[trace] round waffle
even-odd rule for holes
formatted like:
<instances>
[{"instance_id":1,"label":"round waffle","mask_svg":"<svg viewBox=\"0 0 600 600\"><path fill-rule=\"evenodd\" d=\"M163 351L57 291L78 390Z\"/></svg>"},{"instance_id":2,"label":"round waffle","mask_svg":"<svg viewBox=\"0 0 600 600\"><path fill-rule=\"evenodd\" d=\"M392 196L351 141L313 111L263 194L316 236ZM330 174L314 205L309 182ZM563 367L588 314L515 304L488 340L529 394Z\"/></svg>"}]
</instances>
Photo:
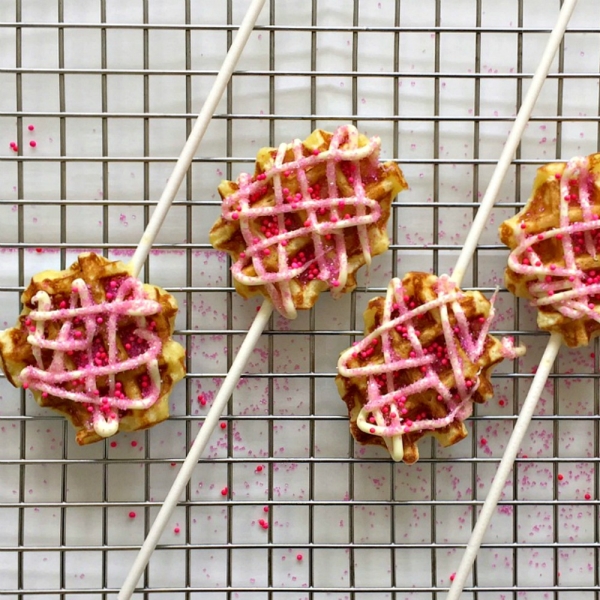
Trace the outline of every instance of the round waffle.
<instances>
[{"instance_id":1,"label":"round waffle","mask_svg":"<svg viewBox=\"0 0 600 600\"><path fill-rule=\"evenodd\" d=\"M13 385L30 389L40 406L53 408L68 417L77 431L76 440L81 444L91 443L114 434L119 430L130 431L148 428L169 417L168 397L173 385L184 377L184 348L171 339L177 308L174 298L160 288L142 283L131 275L126 265L91 253L79 255L77 262L65 271L45 271L35 275L22 296L23 309L16 326L0 333L0 358L6 376Z\"/></svg>"},{"instance_id":2,"label":"round waffle","mask_svg":"<svg viewBox=\"0 0 600 600\"><path fill-rule=\"evenodd\" d=\"M417 443L425 435L431 432L443 446L449 446L466 437L467 431L463 421L471 415L474 402L482 403L492 397L491 371L502 359L522 355L522 349L513 347L510 338L499 340L488 333L494 314L493 302L488 301L480 292L460 290L447 276L437 277L428 273L410 272L402 279L392 279L385 297L372 298L364 314L365 338L342 353L339 360L336 381L339 393L348 406L352 436L360 443L381 445L387 448L393 459L413 464L419 457Z\"/></svg>"},{"instance_id":3,"label":"round waffle","mask_svg":"<svg viewBox=\"0 0 600 600\"><path fill-rule=\"evenodd\" d=\"M261 294L271 299L275 308L285 317L295 318L297 309L311 309L322 291L330 289L335 297L356 287L355 271L388 248L387 222L393 197L408 187L400 170L394 162L379 164L380 139L362 136L353 126L345 125L332 134L318 129L305 140L281 145L277 148L264 148L258 151L254 176L243 174L235 181L223 181L218 189L223 200L222 214L210 231L210 241L214 248L228 252L233 259L232 273L237 291L244 297Z\"/></svg>"},{"instance_id":4,"label":"round waffle","mask_svg":"<svg viewBox=\"0 0 600 600\"><path fill-rule=\"evenodd\" d=\"M586 157L577 157L566 163L552 163L538 169L531 196L523 209L516 215L502 224L499 230L500 238L511 250L505 275L506 284L509 290L517 296L529 299L538 310L538 326L544 330L561 334L565 343L572 347L585 345L600 332L600 153Z\"/></svg>"}]
</instances>

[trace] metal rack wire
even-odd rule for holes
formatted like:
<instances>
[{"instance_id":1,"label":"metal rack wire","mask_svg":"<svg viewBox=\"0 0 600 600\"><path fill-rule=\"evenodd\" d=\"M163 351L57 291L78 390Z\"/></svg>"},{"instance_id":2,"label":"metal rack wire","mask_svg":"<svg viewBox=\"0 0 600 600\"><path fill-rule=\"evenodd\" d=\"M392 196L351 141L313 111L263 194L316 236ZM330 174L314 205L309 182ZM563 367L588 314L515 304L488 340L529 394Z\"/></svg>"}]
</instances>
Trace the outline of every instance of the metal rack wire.
<instances>
[{"instance_id":1,"label":"metal rack wire","mask_svg":"<svg viewBox=\"0 0 600 600\"><path fill-rule=\"evenodd\" d=\"M515 334L529 349L526 359L502 366L494 378L496 397L469 421L470 438L447 450L425 442L418 465L392 464L381 450L356 447L348 434L345 409L332 384L337 354L359 336L366 300L383 292L389 278L411 270L450 271L559 7L559 1L424 0L271 2L248 46L144 271L144 278L169 289L181 304L176 333L188 350L188 376L172 395L172 419L156 428L85 448L77 447L67 423L0 379L0 598L113 598L259 304L234 295L226 260L210 249L207 230L220 211L216 183L251 168L256 149L349 121L370 135L380 134L385 155L398 160L412 189L396 200L390 225L391 247L362 278L356 292L335 303L328 296L292 323L274 316L215 436L143 579L138 598L424 599L444 596L546 339L536 328L533 312L501 290L496 331ZM131 255L246 7L245 0L214 2L130 0L4 0L0 5L0 179L3 185L0 206L0 316L3 327L12 325L20 310L19 296L31 275L45 268L65 268L83 248L126 260ZM541 599L597 596L600 591L598 508L599 371L595 347L562 352L464 597ZM490 293L501 282L506 253L496 238L496 226L525 202L537 164L596 151L598 144L600 26L594 1L581 0L466 281L466 286Z\"/></svg>"}]
</instances>

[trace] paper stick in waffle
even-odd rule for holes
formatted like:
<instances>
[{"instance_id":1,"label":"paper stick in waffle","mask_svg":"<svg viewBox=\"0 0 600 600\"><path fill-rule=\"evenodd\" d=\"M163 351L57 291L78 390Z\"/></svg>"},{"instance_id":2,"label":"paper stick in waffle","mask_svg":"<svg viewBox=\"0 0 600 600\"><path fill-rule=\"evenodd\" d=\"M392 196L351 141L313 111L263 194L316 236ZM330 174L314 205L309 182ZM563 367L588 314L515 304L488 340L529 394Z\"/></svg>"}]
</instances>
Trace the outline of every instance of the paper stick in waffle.
<instances>
[{"instance_id":1,"label":"paper stick in waffle","mask_svg":"<svg viewBox=\"0 0 600 600\"><path fill-rule=\"evenodd\" d=\"M297 309L307 309L313 306L321 290L332 289L334 296L355 289L355 270L389 247L386 226L393 198L407 186L400 169L393 162L379 164L379 138L368 139L351 126L342 126L333 134L317 130L303 142L298 140L275 149L263 149L258 154L255 175L242 175L237 182L224 182L218 191L224 196L222 216L211 229L211 240L215 247L229 252L234 260L232 271L238 292L246 297L259 292L266 296L233 363L130 571L118 597L123 600L130 597L216 425L275 306L283 316L294 318Z\"/></svg>"},{"instance_id":2,"label":"paper stick in waffle","mask_svg":"<svg viewBox=\"0 0 600 600\"><path fill-rule=\"evenodd\" d=\"M529 390L477 521L449 590L448 600L458 600L461 594L483 538L495 510L540 396L561 344L563 332L573 332L573 339L582 339L570 326L553 330ZM579 238L582 232L585 247L578 252L583 256L587 254L596 257L595 251L590 242L594 237L596 219L600 211L591 205L598 197L596 185L592 185L593 161L577 159L567 166L555 167L554 186L543 188L544 174L538 177L530 203L539 207L543 202L558 208L554 218L558 220L558 229L564 226L569 231L568 236ZM579 285L579 281L587 281L589 275L584 272L589 264L574 257L575 250L568 238L563 246L560 236L566 234L554 229L553 233L539 231L537 235L543 238L528 242L538 241L537 252L539 259L552 261L547 266L551 273L541 275L543 281L532 282L532 273L516 273L515 281L522 283L529 279L533 288L525 284L529 294L539 303L540 295L545 289L547 296L558 296L557 308L561 303L568 305L579 300L579 311L583 310L580 304L586 301L586 295L568 294L569 284ZM558 17L510 136L509 141L522 114L523 118L513 144L506 144L496 170L501 167L505 172L548 71L578 0L566 0L563 4ZM535 228L539 227L539 218L550 231L557 226L545 221L546 215L531 213L518 224L518 229L510 236L511 225L501 227L501 234L508 242L511 238L520 242L527 236L528 220ZM584 312L577 313L572 306L565 309L571 318L595 321L589 317L598 313L588 305L595 301L591 298ZM568 263L573 272L554 279L552 274L558 265L553 261L561 255L565 262L560 265L563 269ZM468 251L466 245L459 259L460 270L454 272L453 277L461 277L470 258L464 254ZM525 257L518 259L519 251L510 255L509 268L522 264ZM558 310L559 315L554 321L553 326L567 322L567 314ZM543 267L532 254L535 268ZM571 220L575 222L587 222L586 226L569 224ZM556 246L552 253L545 254L549 245ZM507 283L510 287L512 275L507 275ZM524 217L528 212L527 206L520 214ZM554 290L554 284L567 278L561 283ZM539 287L539 283L547 283L548 287ZM543 313L550 313L552 309L543 309ZM498 191L492 195L491 205ZM551 277L551 281L545 281L547 276ZM590 333L595 334L595 325ZM508 222L517 223L514 218Z\"/></svg>"},{"instance_id":3,"label":"paper stick in waffle","mask_svg":"<svg viewBox=\"0 0 600 600\"><path fill-rule=\"evenodd\" d=\"M0 360L7 377L13 385L31 390L40 406L52 408L67 416L77 431L77 442L85 445L113 435L118 431L132 431L148 428L169 417L168 398L173 385L184 377L184 348L171 338L177 311L175 299L161 288L141 283L122 262L108 260L93 253L80 254L75 264L63 271L45 271L35 275L22 295L23 310L16 326L0 333Z\"/></svg>"},{"instance_id":4,"label":"paper stick in waffle","mask_svg":"<svg viewBox=\"0 0 600 600\"><path fill-rule=\"evenodd\" d=\"M388 286L386 297L371 300L364 314L366 337L342 353L339 361L336 382L340 394L348 406L352 434L359 443L385 445L394 460L414 463L419 457L417 443L425 434L432 433L443 446L450 446L467 436L463 421L471 415L474 402L482 403L494 395L490 378L493 369L503 358L514 358L522 353L522 349L513 347L511 338L500 340L488 334L494 315L493 304L479 292L463 292L446 274L438 278L432 274L411 272L402 279L393 279Z\"/></svg>"},{"instance_id":5,"label":"paper stick in waffle","mask_svg":"<svg viewBox=\"0 0 600 600\"><path fill-rule=\"evenodd\" d=\"M117 261L109 261L93 253L82 254L71 267L63 271L46 271L36 275L22 296L23 310L16 327L0 333L1 365L12 384L29 388L40 405L54 408L69 418L77 430L77 442L85 444L108 437L120 430L132 431L152 426L168 417L168 397L173 385L185 376L183 347L171 339L177 308L174 298L160 288L138 282L137 277L216 108L265 0L255 0L251 5L178 160L129 266Z\"/></svg>"},{"instance_id":6,"label":"paper stick in waffle","mask_svg":"<svg viewBox=\"0 0 600 600\"><path fill-rule=\"evenodd\" d=\"M223 200L222 216L211 229L210 240L216 249L228 252L233 260L232 273L237 291L245 298L260 293L269 299L283 316L294 319L298 309L309 309L314 305L321 291L329 289L335 298L356 288L356 271L388 248L389 242L386 228L392 199L407 187L399 167L393 162L379 163L380 138L367 139L351 125L343 125L332 134L318 129L305 140L259 150L254 176L242 174L236 182L225 181L218 187Z\"/></svg>"},{"instance_id":7,"label":"paper stick in waffle","mask_svg":"<svg viewBox=\"0 0 600 600\"><path fill-rule=\"evenodd\" d=\"M500 227L500 238L511 250L505 275L507 288L517 296L527 298L538 310L537 321L540 328L551 333L548 343L485 502L463 559L455 578L460 576L463 582L472 564L524 437L554 361L563 342L570 347L586 345L600 333L600 154L595 154L588 157L577 157L566 163L554 163L543 166L538 171L530 198L524 208ZM450 597L458 598L458 591Z\"/></svg>"},{"instance_id":8,"label":"paper stick in waffle","mask_svg":"<svg viewBox=\"0 0 600 600\"><path fill-rule=\"evenodd\" d=\"M499 340L487 334L494 314L493 305L478 293L461 291L459 286L493 206L500 186L515 152L571 13L564 9L549 42L491 179L452 275L438 278L422 273L409 273L403 280L395 279L389 285L386 297L372 299L364 315L366 337L340 355L336 382L340 394L348 406L351 432L360 443L386 446L394 460L415 462L419 456L417 442L430 432L445 446L458 442L468 434L463 421L472 414L473 402L483 402L494 394L489 377L492 370L503 358L514 358L524 352L522 348L514 348L510 339Z\"/></svg>"}]
</instances>

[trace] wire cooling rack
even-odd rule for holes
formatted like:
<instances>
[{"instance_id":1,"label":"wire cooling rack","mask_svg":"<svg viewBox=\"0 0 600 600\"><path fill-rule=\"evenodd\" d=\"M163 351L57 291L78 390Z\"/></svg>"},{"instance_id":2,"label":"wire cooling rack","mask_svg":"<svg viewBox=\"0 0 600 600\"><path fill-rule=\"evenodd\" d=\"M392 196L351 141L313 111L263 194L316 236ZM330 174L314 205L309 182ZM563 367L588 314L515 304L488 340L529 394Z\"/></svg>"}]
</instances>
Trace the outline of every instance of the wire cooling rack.
<instances>
[{"instance_id":1,"label":"wire cooling rack","mask_svg":"<svg viewBox=\"0 0 600 600\"><path fill-rule=\"evenodd\" d=\"M337 355L361 334L363 310L369 298L383 293L390 277L412 270L450 271L560 7L559 1L537 0L318 0L294 2L268 2L144 270L144 278L166 288L178 298L177 336L187 348L188 377L173 392L171 420L154 428L80 449L67 422L0 378L0 598L113 599L260 303L241 300L233 291L227 260L208 245L208 229L219 213L218 182L252 168L257 149L351 121L368 135L381 135L384 157L399 161L411 188L396 200L390 222L391 249L362 274L357 292L335 302L327 295L294 322L273 317L224 416L140 584L138 598L427 600L444 597L547 339L536 329L534 312L501 288L507 253L497 240L496 227L525 203L538 165L598 150L600 22L594 0L580 1L464 284L489 294L500 284L496 332L513 334L529 348L526 358L502 365L493 379L497 396L468 420L469 438L447 450L425 441L417 465L393 464L382 450L356 446L349 437L346 412L333 384ZM34 272L68 266L82 249L125 260L130 258L249 2L245 1L139 0L3 0L0 4L0 325L11 327L20 311L19 296ZM594 347L561 351L465 593L465 598L498 599L596 598L600 592L598 482L599 353Z\"/></svg>"}]
</instances>

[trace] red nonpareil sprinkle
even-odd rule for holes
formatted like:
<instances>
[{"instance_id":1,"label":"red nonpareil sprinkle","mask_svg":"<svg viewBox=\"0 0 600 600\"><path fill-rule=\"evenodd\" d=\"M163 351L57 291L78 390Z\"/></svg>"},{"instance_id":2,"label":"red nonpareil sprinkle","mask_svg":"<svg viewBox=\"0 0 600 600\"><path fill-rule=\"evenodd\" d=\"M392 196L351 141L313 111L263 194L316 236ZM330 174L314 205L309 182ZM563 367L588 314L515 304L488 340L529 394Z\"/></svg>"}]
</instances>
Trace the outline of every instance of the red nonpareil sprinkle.
<instances>
[{"instance_id":1,"label":"red nonpareil sprinkle","mask_svg":"<svg viewBox=\"0 0 600 600\"><path fill-rule=\"evenodd\" d=\"M226 485L223 489L222 487L221 494L223 496L227 496L228 492L228 488Z\"/></svg>"},{"instance_id":2,"label":"red nonpareil sprinkle","mask_svg":"<svg viewBox=\"0 0 600 600\"><path fill-rule=\"evenodd\" d=\"M128 518L134 519L136 517L136 513L134 511L130 511L128 515L130 517Z\"/></svg>"},{"instance_id":3,"label":"red nonpareil sprinkle","mask_svg":"<svg viewBox=\"0 0 600 600\"><path fill-rule=\"evenodd\" d=\"M180 531L180 527L176 526L173 531L174 531L175 534L179 534L181 530Z\"/></svg>"},{"instance_id":4,"label":"red nonpareil sprinkle","mask_svg":"<svg viewBox=\"0 0 600 600\"><path fill-rule=\"evenodd\" d=\"M131 441L131 446L133 447L137 447L138 444L136 440L132 440L134 441Z\"/></svg>"},{"instance_id":5,"label":"red nonpareil sprinkle","mask_svg":"<svg viewBox=\"0 0 600 600\"><path fill-rule=\"evenodd\" d=\"M110 444L110 447L113 448L117 447L117 443L116 441L112 441Z\"/></svg>"},{"instance_id":6,"label":"red nonpareil sprinkle","mask_svg":"<svg viewBox=\"0 0 600 600\"><path fill-rule=\"evenodd\" d=\"M227 426L226 422L221 422L220 424L220 428L224 430Z\"/></svg>"},{"instance_id":7,"label":"red nonpareil sprinkle","mask_svg":"<svg viewBox=\"0 0 600 600\"><path fill-rule=\"evenodd\" d=\"M205 406L207 402L205 397L204 394L199 394L197 398L199 403L201 406Z\"/></svg>"},{"instance_id":8,"label":"red nonpareil sprinkle","mask_svg":"<svg viewBox=\"0 0 600 600\"><path fill-rule=\"evenodd\" d=\"M31 140L29 143L30 147L35 148L37 146L37 142L35 140Z\"/></svg>"},{"instance_id":9,"label":"red nonpareil sprinkle","mask_svg":"<svg viewBox=\"0 0 600 600\"><path fill-rule=\"evenodd\" d=\"M269 508L268 506L264 506L263 508L263 512L267 513L269 512Z\"/></svg>"},{"instance_id":10,"label":"red nonpareil sprinkle","mask_svg":"<svg viewBox=\"0 0 600 600\"><path fill-rule=\"evenodd\" d=\"M14 150L17 146L16 142L12 141L12 143L11 141L9 145L10 147L10 148Z\"/></svg>"},{"instance_id":11,"label":"red nonpareil sprinkle","mask_svg":"<svg viewBox=\"0 0 600 600\"><path fill-rule=\"evenodd\" d=\"M262 472L263 470L263 466L261 465L257 465L256 469L254 470L258 473Z\"/></svg>"},{"instance_id":12,"label":"red nonpareil sprinkle","mask_svg":"<svg viewBox=\"0 0 600 600\"><path fill-rule=\"evenodd\" d=\"M303 559L303 555L300 553L296 555L296 559L299 561L302 561Z\"/></svg>"},{"instance_id":13,"label":"red nonpareil sprinkle","mask_svg":"<svg viewBox=\"0 0 600 600\"><path fill-rule=\"evenodd\" d=\"M264 529L268 529L269 525L268 526L268 522L263 519L260 519L258 522L260 526Z\"/></svg>"},{"instance_id":14,"label":"red nonpareil sprinkle","mask_svg":"<svg viewBox=\"0 0 600 600\"><path fill-rule=\"evenodd\" d=\"M485 437L481 437L480 441L480 445L483 446L487 445L488 442L486 438Z\"/></svg>"},{"instance_id":15,"label":"red nonpareil sprinkle","mask_svg":"<svg viewBox=\"0 0 600 600\"><path fill-rule=\"evenodd\" d=\"M561 481L565 478L564 477L563 475L559 473L557 476L558 480Z\"/></svg>"},{"instance_id":16,"label":"red nonpareil sprinkle","mask_svg":"<svg viewBox=\"0 0 600 600\"><path fill-rule=\"evenodd\" d=\"M38 253L42 253L43 251L43 249L38 247L37 249L36 247L36 252Z\"/></svg>"},{"instance_id":17,"label":"red nonpareil sprinkle","mask_svg":"<svg viewBox=\"0 0 600 600\"><path fill-rule=\"evenodd\" d=\"M456 574L457 573L452 573L450 576L450 581L454 581Z\"/></svg>"},{"instance_id":18,"label":"red nonpareil sprinkle","mask_svg":"<svg viewBox=\"0 0 600 600\"><path fill-rule=\"evenodd\" d=\"M33 131L35 128L33 124L29 124L31 125L28 125L28 129L29 131Z\"/></svg>"},{"instance_id":19,"label":"red nonpareil sprinkle","mask_svg":"<svg viewBox=\"0 0 600 600\"><path fill-rule=\"evenodd\" d=\"M588 493L587 492L584 496L585 500L589 500L591 499L591 495Z\"/></svg>"}]
</instances>

